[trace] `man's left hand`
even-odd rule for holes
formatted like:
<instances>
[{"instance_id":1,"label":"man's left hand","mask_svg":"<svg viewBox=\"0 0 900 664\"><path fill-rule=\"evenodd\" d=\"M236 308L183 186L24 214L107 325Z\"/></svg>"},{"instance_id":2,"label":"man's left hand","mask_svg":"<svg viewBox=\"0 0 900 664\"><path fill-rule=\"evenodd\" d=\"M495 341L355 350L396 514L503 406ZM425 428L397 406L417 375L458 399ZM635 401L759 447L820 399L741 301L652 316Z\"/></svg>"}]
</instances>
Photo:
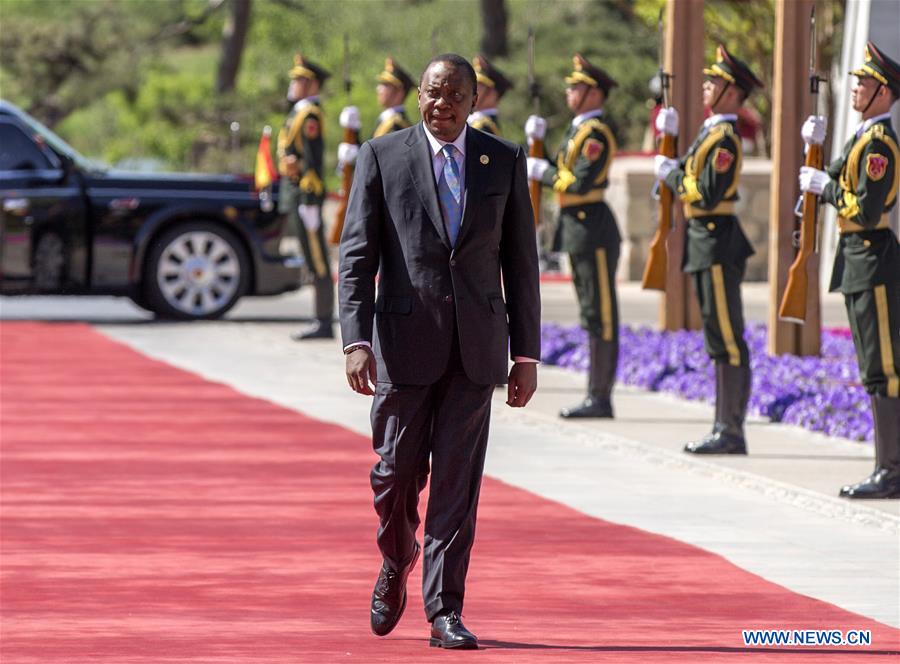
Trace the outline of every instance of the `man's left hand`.
<instances>
[{"instance_id":1,"label":"man's left hand","mask_svg":"<svg viewBox=\"0 0 900 664\"><path fill-rule=\"evenodd\" d=\"M678 166L678 160L660 155L655 155L654 164L655 175L658 180L665 180L669 173Z\"/></svg>"},{"instance_id":2,"label":"man's left hand","mask_svg":"<svg viewBox=\"0 0 900 664\"><path fill-rule=\"evenodd\" d=\"M808 192L817 195L821 195L830 179L828 175L825 171L819 170L811 167L803 166L800 170L799 181L801 192Z\"/></svg>"},{"instance_id":3,"label":"man's left hand","mask_svg":"<svg viewBox=\"0 0 900 664\"><path fill-rule=\"evenodd\" d=\"M506 403L511 407L523 407L528 403L535 392L537 387L537 363L521 362L517 362L513 366L509 373L508 388L508 398Z\"/></svg>"},{"instance_id":4,"label":"man's left hand","mask_svg":"<svg viewBox=\"0 0 900 664\"><path fill-rule=\"evenodd\" d=\"M550 166L550 163L544 159L531 157L527 157L526 165L527 175L528 179L540 181L542 179L543 175Z\"/></svg>"},{"instance_id":5,"label":"man's left hand","mask_svg":"<svg viewBox=\"0 0 900 664\"><path fill-rule=\"evenodd\" d=\"M321 224L321 217L319 207L315 205L303 204L298 205L298 213L306 230L312 232L316 232Z\"/></svg>"}]
</instances>

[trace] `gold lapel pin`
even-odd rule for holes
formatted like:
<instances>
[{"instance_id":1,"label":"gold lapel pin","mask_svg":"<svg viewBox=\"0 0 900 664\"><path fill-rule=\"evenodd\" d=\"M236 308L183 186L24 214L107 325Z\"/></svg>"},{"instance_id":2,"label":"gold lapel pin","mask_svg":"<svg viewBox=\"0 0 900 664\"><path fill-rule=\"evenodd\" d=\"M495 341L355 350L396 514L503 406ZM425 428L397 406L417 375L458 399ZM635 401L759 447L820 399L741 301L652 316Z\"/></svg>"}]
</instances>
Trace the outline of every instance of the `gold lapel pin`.
<instances>
[{"instance_id":1,"label":"gold lapel pin","mask_svg":"<svg viewBox=\"0 0 900 664\"><path fill-rule=\"evenodd\" d=\"M480 163L484 165L487 165L490 161L488 156L484 154L483 153L480 157Z\"/></svg>"}]
</instances>

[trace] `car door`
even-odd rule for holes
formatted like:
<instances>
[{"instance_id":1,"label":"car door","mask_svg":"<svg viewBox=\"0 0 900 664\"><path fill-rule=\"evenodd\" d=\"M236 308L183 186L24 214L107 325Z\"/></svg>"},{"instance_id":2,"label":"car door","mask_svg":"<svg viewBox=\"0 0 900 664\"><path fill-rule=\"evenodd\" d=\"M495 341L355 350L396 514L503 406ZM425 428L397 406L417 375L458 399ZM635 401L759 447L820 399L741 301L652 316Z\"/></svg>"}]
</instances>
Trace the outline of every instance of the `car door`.
<instances>
[{"instance_id":1,"label":"car door","mask_svg":"<svg viewBox=\"0 0 900 664\"><path fill-rule=\"evenodd\" d=\"M78 172L44 144L41 139L10 116L0 116L0 292L11 293L80 291L87 287L88 270L86 209Z\"/></svg>"}]
</instances>

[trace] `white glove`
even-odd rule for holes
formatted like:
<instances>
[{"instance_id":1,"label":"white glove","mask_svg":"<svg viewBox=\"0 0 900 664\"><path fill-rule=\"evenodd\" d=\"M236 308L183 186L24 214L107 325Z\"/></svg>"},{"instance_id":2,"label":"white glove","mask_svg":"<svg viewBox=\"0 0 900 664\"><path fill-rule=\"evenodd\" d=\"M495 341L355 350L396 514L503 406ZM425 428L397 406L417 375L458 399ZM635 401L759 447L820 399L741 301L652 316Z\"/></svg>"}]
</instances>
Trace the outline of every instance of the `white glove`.
<instances>
[{"instance_id":1,"label":"white glove","mask_svg":"<svg viewBox=\"0 0 900 664\"><path fill-rule=\"evenodd\" d=\"M677 110L673 107L668 107L660 110L655 119L655 127L658 132L673 136L678 136L679 118Z\"/></svg>"},{"instance_id":2,"label":"white glove","mask_svg":"<svg viewBox=\"0 0 900 664\"><path fill-rule=\"evenodd\" d=\"M804 142L808 145L819 145L823 144L826 136L826 118L823 116L814 116L810 115L801 127L801 136Z\"/></svg>"},{"instance_id":3,"label":"white glove","mask_svg":"<svg viewBox=\"0 0 900 664\"><path fill-rule=\"evenodd\" d=\"M527 177L531 180L541 180L546 170L550 167L550 163L544 159L531 157L527 157Z\"/></svg>"},{"instance_id":4,"label":"white glove","mask_svg":"<svg viewBox=\"0 0 900 664\"><path fill-rule=\"evenodd\" d=\"M298 207L298 213L306 230L312 232L317 231L321 224L320 207L315 205L300 204Z\"/></svg>"},{"instance_id":5,"label":"white glove","mask_svg":"<svg viewBox=\"0 0 900 664\"><path fill-rule=\"evenodd\" d=\"M546 133L546 119L536 115L530 115L526 121L524 131L530 143L535 140L543 140Z\"/></svg>"},{"instance_id":6,"label":"white glove","mask_svg":"<svg viewBox=\"0 0 900 664\"><path fill-rule=\"evenodd\" d=\"M830 179L829 175L824 171L810 167L804 166L800 168L799 181L801 191L820 195L828 183Z\"/></svg>"},{"instance_id":7,"label":"white glove","mask_svg":"<svg viewBox=\"0 0 900 664\"><path fill-rule=\"evenodd\" d=\"M342 109L339 118L339 123L342 128L346 128L354 130L359 130L361 126L360 118L358 109L354 106L347 106Z\"/></svg>"},{"instance_id":8,"label":"white glove","mask_svg":"<svg viewBox=\"0 0 900 664\"><path fill-rule=\"evenodd\" d=\"M656 155L654 161L654 170L657 180L664 180L671 171L678 166L678 160L660 155Z\"/></svg>"},{"instance_id":9,"label":"white glove","mask_svg":"<svg viewBox=\"0 0 900 664\"><path fill-rule=\"evenodd\" d=\"M351 143L341 142L338 147L337 156L338 161L341 166L349 164L350 165L355 164L359 151L359 146Z\"/></svg>"}]
</instances>

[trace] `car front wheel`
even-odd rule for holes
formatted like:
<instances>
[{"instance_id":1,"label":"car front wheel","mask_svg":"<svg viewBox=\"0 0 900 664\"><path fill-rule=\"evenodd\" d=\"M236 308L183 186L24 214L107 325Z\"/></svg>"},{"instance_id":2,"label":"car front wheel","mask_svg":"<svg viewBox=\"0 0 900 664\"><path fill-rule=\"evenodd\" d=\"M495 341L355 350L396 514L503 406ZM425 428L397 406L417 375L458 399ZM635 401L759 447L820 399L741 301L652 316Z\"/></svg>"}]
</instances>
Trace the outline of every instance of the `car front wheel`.
<instances>
[{"instance_id":1,"label":"car front wheel","mask_svg":"<svg viewBox=\"0 0 900 664\"><path fill-rule=\"evenodd\" d=\"M249 271L249 261L244 247L232 232L214 224L203 222L194 222L177 226L163 233L152 242L144 273L144 290L148 307L162 317L182 319L215 319L227 312L247 290Z\"/></svg>"}]
</instances>

